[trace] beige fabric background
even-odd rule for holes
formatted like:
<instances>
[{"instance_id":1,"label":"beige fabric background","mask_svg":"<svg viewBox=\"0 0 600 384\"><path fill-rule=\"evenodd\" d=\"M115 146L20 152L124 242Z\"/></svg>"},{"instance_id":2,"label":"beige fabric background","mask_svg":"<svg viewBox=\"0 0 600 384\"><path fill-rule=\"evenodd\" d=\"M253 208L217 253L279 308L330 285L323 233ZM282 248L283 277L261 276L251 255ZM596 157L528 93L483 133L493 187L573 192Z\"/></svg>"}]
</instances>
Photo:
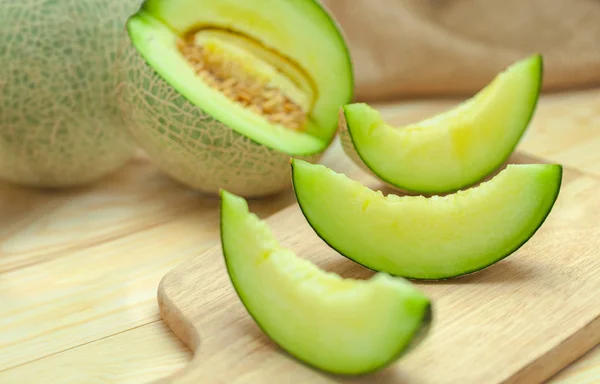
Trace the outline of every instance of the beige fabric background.
<instances>
[{"instance_id":1,"label":"beige fabric background","mask_svg":"<svg viewBox=\"0 0 600 384\"><path fill-rule=\"evenodd\" d=\"M472 93L490 81L496 73L511 63L534 52L541 52L545 58L544 91L551 91L600 85L600 0L321 0L341 25L349 42L354 62L357 81L357 99L374 100L420 96L464 94Z\"/></svg>"}]
</instances>

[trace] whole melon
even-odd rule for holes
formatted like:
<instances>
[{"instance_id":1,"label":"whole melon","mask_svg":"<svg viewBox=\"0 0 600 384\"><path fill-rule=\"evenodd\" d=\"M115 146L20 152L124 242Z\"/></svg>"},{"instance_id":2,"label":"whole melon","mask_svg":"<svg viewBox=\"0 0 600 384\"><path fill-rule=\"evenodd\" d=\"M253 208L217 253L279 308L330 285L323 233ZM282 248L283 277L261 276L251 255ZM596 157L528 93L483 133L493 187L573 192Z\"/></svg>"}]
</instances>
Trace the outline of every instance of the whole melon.
<instances>
[{"instance_id":1,"label":"whole melon","mask_svg":"<svg viewBox=\"0 0 600 384\"><path fill-rule=\"evenodd\" d=\"M0 2L0 178L18 184L43 187L58 187L82 185L96 180L122 166L132 156L134 144L123 124L115 95L118 82L115 69L119 39L128 16L139 8L141 0L8 0Z\"/></svg>"},{"instance_id":2,"label":"whole melon","mask_svg":"<svg viewBox=\"0 0 600 384\"><path fill-rule=\"evenodd\" d=\"M352 99L354 86L353 70L348 48L337 24L316 0L275 1L267 0L147 0L128 21L120 67L122 79L119 89L119 98L126 124L139 146L172 178L196 190L213 195L221 189L246 197L259 197L275 194L291 186L290 157L318 161L336 135L338 109Z\"/></svg>"}]
</instances>

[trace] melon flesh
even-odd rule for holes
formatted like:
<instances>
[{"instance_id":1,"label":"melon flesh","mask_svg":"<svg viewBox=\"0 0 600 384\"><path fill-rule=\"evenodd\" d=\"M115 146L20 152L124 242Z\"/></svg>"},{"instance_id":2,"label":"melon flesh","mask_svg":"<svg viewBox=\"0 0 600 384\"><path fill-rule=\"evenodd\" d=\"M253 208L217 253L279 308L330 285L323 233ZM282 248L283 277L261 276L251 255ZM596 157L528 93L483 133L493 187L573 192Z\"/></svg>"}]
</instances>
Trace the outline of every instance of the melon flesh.
<instances>
[{"instance_id":1,"label":"melon flesh","mask_svg":"<svg viewBox=\"0 0 600 384\"><path fill-rule=\"evenodd\" d=\"M294 159L292 163L294 190L303 213L316 233L341 254L371 269L409 278L422 279L440 279L453 277L477 271L495 263L513 253L532 237L548 216L558 196L562 177L562 166L552 164L511 164L490 180L470 189L441 197L384 195L322 165L313 164Z\"/></svg>"},{"instance_id":2,"label":"melon flesh","mask_svg":"<svg viewBox=\"0 0 600 384\"><path fill-rule=\"evenodd\" d=\"M344 149L356 162L390 185L406 191L422 194L438 194L451 192L470 186L489 175L509 157L524 134L536 108L542 80L542 56L534 55L515 63L499 74L477 94L457 107L422 121L400 127L391 126L383 120L379 111L364 103L357 103L344 106L342 123L342 141Z\"/></svg>"},{"instance_id":3,"label":"melon flesh","mask_svg":"<svg viewBox=\"0 0 600 384\"><path fill-rule=\"evenodd\" d=\"M197 70L181 52L178 48L182 38L176 34L166 25L147 13L141 12L128 21L128 29L134 43L140 52L153 68L171 84L183 95L193 103L199 106L210 115L232 127L237 131L253 139L270 147L294 154L309 154L318 152L324 147L324 141L312 135L306 133L317 129L310 126L315 124L308 120L302 130L292 129L282 124L277 124L270 121L261 113L257 113L241 103L233 101L218 87L207 82L205 77L199 75ZM244 53L238 55L236 62L250 66L252 62L244 61ZM231 58L234 54L231 48L224 53L225 58ZM224 46L222 44L208 45L208 48L217 49ZM254 55L251 59L258 60ZM256 69L255 65L250 69Z\"/></svg>"},{"instance_id":4,"label":"melon flesh","mask_svg":"<svg viewBox=\"0 0 600 384\"><path fill-rule=\"evenodd\" d=\"M263 331L284 349L303 362L326 371L341 374L360 374L374 371L392 363L426 337L432 317L430 300L413 285L401 278L394 278L385 274L378 274L368 280L345 279L336 274L324 271L308 260L300 258L288 249L281 247L265 222L249 212L247 201L224 190L221 194L221 242L228 273L235 289L246 309Z\"/></svg>"},{"instance_id":5,"label":"melon flesh","mask_svg":"<svg viewBox=\"0 0 600 384\"><path fill-rule=\"evenodd\" d=\"M161 21L177 36L183 36L206 27L228 30L257 42L260 46L294 64L314 88L315 96L314 104L310 116L317 126L308 131L324 141L330 141L337 125L337 110L347 100L351 98L353 91L352 65L347 47L335 22L326 12L317 0L277 1L265 0L204 0L200 3L196 0L147 0L138 14L153 17ZM144 43L133 41L137 48L143 53ZM168 75L156 65L163 77ZM185 92L183 87L176 86L179 91ZM169 50L162 51L168 55Z\"/></svg>"},{"instance_id":6,"label":"melon flesh","mask_svg":"<svg viewBox=\"0 0 600 384\"><path fill-rule=\"evenodd\" d=\"M349 51L336 25L317 1L274 2L266 0L208 0L200 2L185 0L148 0L127 22L128 44L122 55L121 74L123 80L119 97L128 127L137 142L153 159L157 165L175 179L195 189L212 194L223 188L245 197L256 197L276 193L290 186L289 157L294 156L315 162L330 144L335 134L337 123L337 110L351 99L354 85Z\"/></svg>"},{"instance_id":7,"label":"melon flesh","mask_svg":"<svg viewBox=\"0 0 600 384\"><path fill-rule=\"evenodd\" d=\"M295 130L304 130L307 116L314 102L314 90L308 78L296 67L272 51L265 49L257 42L236 34L216 29L206 28L199 31L188 41L178 44L184 48L179 50L192 62L196 70L210 86L223 92L228 98L248 107L254 112L266 117L272 123L279 124Z\"/></svg>"},{"instance_id":8,"label":"melon flesh","mask_svg":"<svg viewBox=\"0 0 600 384\"><path fill-rule=\"evenodd\" d=\"M35 1L0 1L0 178L16 183L44 187L60 187L86 184L102 177L121 167L133 153L134 146L122 123L116 97L118 78L115 64L123 27L128 16L140 6L138 0L87 0Z\"/></svg>"}]
</instances>

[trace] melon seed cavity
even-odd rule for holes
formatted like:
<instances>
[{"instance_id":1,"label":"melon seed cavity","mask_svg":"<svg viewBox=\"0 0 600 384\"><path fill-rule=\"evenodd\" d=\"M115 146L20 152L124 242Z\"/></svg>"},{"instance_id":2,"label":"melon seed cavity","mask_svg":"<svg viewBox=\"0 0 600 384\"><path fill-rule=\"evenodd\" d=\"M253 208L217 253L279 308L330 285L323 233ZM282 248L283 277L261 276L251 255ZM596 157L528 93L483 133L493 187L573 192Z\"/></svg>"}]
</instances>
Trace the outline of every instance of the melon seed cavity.
<instances>
[{"instance_id":1,"label":"melon seed cavity","mask_svg":"<svg viewBox=\"0 0 600 384\"><path fill-rule=\"evenodd\" d=\"M198 74L208 85L222 93L231 100L266 118L270 122L281 125L293 130L303 130L306 120L306 113L300 105L283 93L281 89L270 84L271 80L268 75L262 75L254 68L248 68L252 63L230 54L226 49L210 41L200 45L195 41L179 39L177 45L179 50Z\"/></svg>"}]
</instances>

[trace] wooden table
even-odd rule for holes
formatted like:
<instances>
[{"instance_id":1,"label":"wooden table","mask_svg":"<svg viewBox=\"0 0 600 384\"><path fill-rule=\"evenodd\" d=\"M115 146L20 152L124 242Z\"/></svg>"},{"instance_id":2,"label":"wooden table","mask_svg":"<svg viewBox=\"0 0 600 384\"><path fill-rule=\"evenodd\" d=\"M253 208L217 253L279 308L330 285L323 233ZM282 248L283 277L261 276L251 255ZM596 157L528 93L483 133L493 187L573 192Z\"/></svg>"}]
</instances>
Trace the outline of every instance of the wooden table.
<instances>
[{"instance_id":1,"label":"wooden table","mask_svg":"<svg viewBox=\"0 0 600 384\"><path fill-rule=\"evenodd\" d=\"M56 191L34 190L0 183L0 383L138 383L149 382L170 375L185 365L191 358L190 352L174 337L159 317L156 299L157 285L164 274L187 258L200 253L218 242L218 200L189 191L164 176L142 153L132 159L124 169L92 186L73 190ZM542 100L527 136L520 146L521 151L551 160L600 178L600 89L546 96ZM600 346L596 348L552 379L551 383L600 383ZM443 110L457 102L450 100L436 102L428 101L383 105L377 105L392 122L400 124ZM264 217L294 202L293 194L289 191L273 199L251 201L251 209ZM353 167L335 143L322 162L339 169Z\"/></svg>"}]
</instances>

